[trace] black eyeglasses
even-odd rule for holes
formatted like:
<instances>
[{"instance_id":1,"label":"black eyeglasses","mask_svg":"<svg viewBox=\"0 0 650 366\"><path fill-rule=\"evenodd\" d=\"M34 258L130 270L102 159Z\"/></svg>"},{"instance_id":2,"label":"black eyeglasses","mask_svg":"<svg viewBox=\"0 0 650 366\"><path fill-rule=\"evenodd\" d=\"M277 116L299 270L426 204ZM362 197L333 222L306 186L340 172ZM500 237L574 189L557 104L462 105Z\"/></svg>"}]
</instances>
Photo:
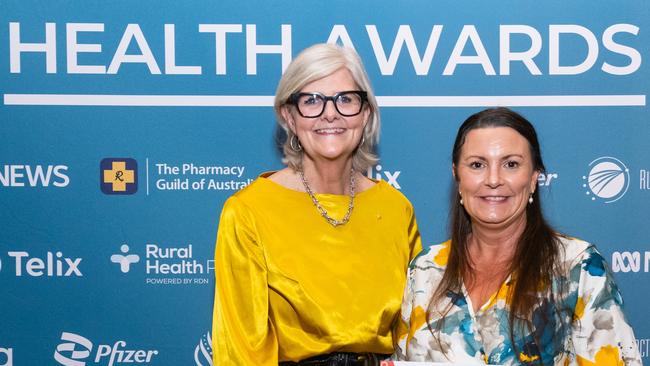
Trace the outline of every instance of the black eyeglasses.
<instances>
[{"instance_id":1,"label":"black eyeglasses","mask_svg":"<svg viewBox=\"0 0 650 366\"><path fill-rule=\"evenodd\" d=\"M357 115L361 112L364 104L367 100L367 92L363 91L356 91L342 91L337 93L332 96L326 96L318 92L308 93L294 93L288 99L287 103L296 106L300 115L306 118L315 118L321 116L324 112L327 101L332 101L338 113L344 116L349 117Z\"/></svg>"}]
</instances>

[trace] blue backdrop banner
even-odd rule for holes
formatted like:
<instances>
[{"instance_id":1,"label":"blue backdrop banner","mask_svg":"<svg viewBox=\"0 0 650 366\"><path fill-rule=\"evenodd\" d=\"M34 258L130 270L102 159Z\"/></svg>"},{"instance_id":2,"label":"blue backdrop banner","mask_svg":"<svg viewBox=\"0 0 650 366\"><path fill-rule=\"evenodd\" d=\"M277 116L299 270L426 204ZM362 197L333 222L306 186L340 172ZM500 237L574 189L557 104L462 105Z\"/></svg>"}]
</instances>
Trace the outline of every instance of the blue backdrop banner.
<instances>
[{"instance_id":1,"label":"blue backdrop banner","mask_svg":"<svg viewBox=\"0 0 650 366\"><path fill-rule=\"evenodd\" d=\"M650 88L649 50L650 4L643 0L616 1L407 1L304 2L296 1L64 1L10 0L0 2L0 191L0 280L6 290L0 305L0 365L211 365L211 322L214 280L214 244L220 211L225 199L266 171L281 168L272 103L277 82L294 55L313 43L335 42L356 48L364 61L382 109L381 162L366 173L401 190L414 203L425 246L445 241L451 182L450 152L457 128L466 117L488 106L507 105L525 115L538 128L548 172L539 179L545 212L558 231L593 242L608 259L625 298L627 315L635 330L644 362L650 353L650 219L650 112L645 101Z\"/></svg>"}]
</instances>

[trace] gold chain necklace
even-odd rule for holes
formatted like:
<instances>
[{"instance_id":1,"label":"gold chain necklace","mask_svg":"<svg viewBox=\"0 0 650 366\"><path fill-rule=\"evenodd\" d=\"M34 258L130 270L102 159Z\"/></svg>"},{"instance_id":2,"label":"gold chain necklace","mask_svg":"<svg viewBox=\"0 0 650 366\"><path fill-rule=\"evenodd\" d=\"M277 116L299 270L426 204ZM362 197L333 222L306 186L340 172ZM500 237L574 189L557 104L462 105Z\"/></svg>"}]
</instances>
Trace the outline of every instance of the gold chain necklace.
<instances>
[{"instance_id":1,"label":"gold chain necklace","mask_svg":"<svg viewBox=\"0 0 650 366\"><path fill-rule=\"evenodd\" d=\"M354 206L353 204L355 193L355 184L354 171L355 170L351 169L350 174L350 180L349 195L350 199L347 212L344 217L340 220L335 219L329 215L327 211L323 208L318 200L315 196L311 188L308 183L302 170L298 170L300 177L305 188L313 203L323 218L334 227L346 224L349 220Z\"/></svg>"}]
</instances>

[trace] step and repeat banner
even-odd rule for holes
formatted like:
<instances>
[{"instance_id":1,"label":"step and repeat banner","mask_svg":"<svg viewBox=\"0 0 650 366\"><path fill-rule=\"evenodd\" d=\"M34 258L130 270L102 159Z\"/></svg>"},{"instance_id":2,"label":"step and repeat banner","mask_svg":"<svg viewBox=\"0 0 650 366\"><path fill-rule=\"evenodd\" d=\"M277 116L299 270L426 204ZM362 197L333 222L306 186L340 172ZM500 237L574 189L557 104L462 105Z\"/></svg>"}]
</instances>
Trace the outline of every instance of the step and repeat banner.
<instances>
[{"instance_id":1,"label":"step and repeat banner","mask_svg":"<svg viewBox=\"0 0 650 366\"><path fill-rule=\"evenodd\" d=\"M334 1L321 3L294 1L64 1L6 0L0 2L0 280L4 290L0 306L0 366L65 365L211 365L211 319L214 288L214 245L220 211L225 199L248 184L262 172L281 168L272 100L281 73L299 51L314 43L335 42L356 48L364 61L380 103L382 119L381 162L366 173L399 189L414 203L425 246L445 240L451 182L450 153L457 127L469 115L491 105L511 106L537 126L548 171L539 181L546 213L557 230L595 243L609 261L626 301L626 310L645 363L650 353L650 116L647 104L649 88L650 5L644 0L608 2L579 1Z\"/></svg>"}]
</instances>

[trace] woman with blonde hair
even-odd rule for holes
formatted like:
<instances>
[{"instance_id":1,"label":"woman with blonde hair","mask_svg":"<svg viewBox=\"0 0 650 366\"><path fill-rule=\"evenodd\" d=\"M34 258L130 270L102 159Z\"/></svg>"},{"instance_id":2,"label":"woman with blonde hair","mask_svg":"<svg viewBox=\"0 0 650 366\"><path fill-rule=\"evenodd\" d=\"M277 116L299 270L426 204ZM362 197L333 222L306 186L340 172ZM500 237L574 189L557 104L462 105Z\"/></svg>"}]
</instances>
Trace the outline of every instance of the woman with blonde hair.
<instances>
[{"instance_id":1,"label":"woman with blonde hair","mask_svg":"<svg viewBox=\"0 0 650 366\"><path fill-rule=\"evenodd\" d=\"M392 328L397 320L409 261L422 248L412 205L402 194L385 182L369 179L362 174L378 160L375 153L379 131L379 110L363 65L354 50L333 45L320 44L306 49L293 60L280 81L275 98L275 110L279 124L287 137L283 145L285 169L264 173L250 185L227 200L222 211L216 246L216 287L213 328L215 365L371 365L393 352Z\"/></svg>"}]
</instances>

